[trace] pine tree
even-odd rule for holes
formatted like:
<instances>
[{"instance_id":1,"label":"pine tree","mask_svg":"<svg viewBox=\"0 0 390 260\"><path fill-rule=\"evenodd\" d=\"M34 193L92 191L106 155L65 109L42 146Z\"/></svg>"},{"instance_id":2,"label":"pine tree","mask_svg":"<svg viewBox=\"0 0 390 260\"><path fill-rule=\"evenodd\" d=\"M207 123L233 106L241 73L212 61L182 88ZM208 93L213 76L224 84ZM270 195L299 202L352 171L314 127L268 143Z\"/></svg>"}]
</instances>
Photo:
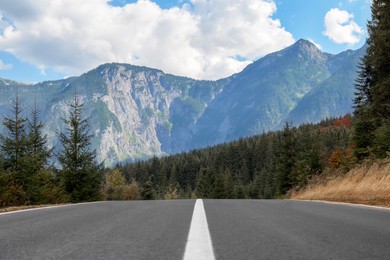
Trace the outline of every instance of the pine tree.
<instances>
[{"instance_id":1,"label":"pine tree","mask_svg":"<svg viewBox=\"0 0 390 260\"><path fill-rule=\"evenodd\" d=\"M4 168L18 174L22 178L22 172L24 169L27 152L27 139L26 128L27 118L22 115L23 110L18 93L15 98L12 102L12 116L8 117L4 117L2 122L5 129L5 133L0 135L0 149L3 155L4 163Z\"/></svg>"},{"instance_id":2,"label":"pine tree","mask_svg":"<svg viewBox=\"0 0 390 260\"><path fill-rule=\"evenodd\" d=\"M368 23L369 43L368 53L369 63L372 67L374 71L373 75L374 81L372 87L372 110L374 117L381 119L390 117L390 4L388 0L373 0L372 7L372 20Z\"/></svg>"},{"instance_id":3,"label":"pine tree","mask_svg":"<svg viewBox=\"0 0 390 260\"><path fill-rule=\"evenodd\" d=\"M47 148L47 136L43 135L42 131L44 126L42 122L39 121L39 117L40 111L35 104L34 108L31 111L31 120L28 120L29 127L28 140L29 167L32 173L36 173L40 170L44 169L50 158L52 150Z\"/></svg>"},{"instance_id":4,"label":"pine tree","mask_svg":"<svg viewBox=\"0 0 390 260\"><path fill-rule=\"evenodd\" d=\"M355 85L356 91L354 92L355 98L353 99L355 111L355 114L359 115L363 113L367 113L368 106L372 103L371 85L372 83L372 68L368 61L368 57L366 54L362 59L358 66L358 75L356 79Z\"/></svg>"},{"instance_id":5,"label":"pine tree","mask_svg":"<svg viewBox=\"0 0 390 260\"><path fill-rule=\"evenodd\" d=\"M291 128L291 123L286 122L283 130L281 134L280 146L279 148L277 170L276 180L278 189L278 195L285 194L295 183L295 178L293 169L296 162L296 140L294 136L294 132L292 126Z\"/></svg>"},{"instance_id":6,"label":"pine tree","mask_svg":"<svg viewBox=\"0 0 390 260\"><path fill-rule=\"evenodd\" d=\"M380 157L385 156L386 151L390 150L390 138L388 138L390 131L389 127L390 123L390 24L390 3L386 0L373 0L372 5L372 19L368 24L369 37L367 41L369 46L360 66L358 77L356 81L356 89L354 102L356 119L354 125L354 134L353 138L356 145L355 153L359 159L363 158L369 154L371 149Z\"/></svg>"},{"instance_id":7,"label":"pine tree","mask_svg":"<svg viewBox=\"0 0 390 260\"><path fill-rule=\"evenodd\" d=\"M229 171L223 173L222 172L217 175L215 179L214 190L214 198L217 199L229 199L233 197L234 193L233 181L232 179Z\"/></svg>"},{"instance_id":8,"label":"pine tree","mask_svg":"<svg viewBox=\"0 0 390 260\"><path fill-rule=\"evenodd\" d=\"M68 119L62 119L67 126L65 133L60 131L59 138L62 145L62 150L58 155L58 159L62 167L61 176L64 186L66 192L70 194L71 200L74 202L95 200L99 198L99 192L102 176L101 165L98 165L96 161L96 150L90 151L89 148L92 136L88 132L89 128L88 119L83 119L82 114L83 105L79 100L76 94L73 103L69 104L70 108L70 113Z\"/></svg>"},{"instance_id":9,"label":"pine tree","mask_svg":"<svg viewBox=\"0 0 390 260\"><path fill-rule=\"evenodd\" d=\"M145 200L153 200L155 196L154 195L153 184L150 178L149 180L144 183L141 193L142 198Z\"/></svg>"}]
</instances>

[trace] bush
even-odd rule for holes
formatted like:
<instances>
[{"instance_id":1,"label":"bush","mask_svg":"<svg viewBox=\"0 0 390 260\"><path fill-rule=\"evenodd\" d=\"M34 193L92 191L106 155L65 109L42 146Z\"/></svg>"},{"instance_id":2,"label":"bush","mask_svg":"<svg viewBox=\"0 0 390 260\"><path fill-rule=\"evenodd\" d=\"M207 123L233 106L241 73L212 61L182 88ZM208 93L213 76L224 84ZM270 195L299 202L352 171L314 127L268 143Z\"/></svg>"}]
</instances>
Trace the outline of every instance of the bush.
<instances>
[{"instance_id":1,"label":"bush","mask_svg":"<svg viewBox=\"0 0 390 260\"><path fill-rule=\"evenodd\" d=\"M126 185L125 187L124 196L126 200L137 200L141 199L140 188L139 189L139 185L133 178L133 180L130 185Z\"/></svg>"},{"instance_id":2,"label":"bush","mask_svg":"<svg viewBox=\"0 0 390 260\"><path fill-rule=\"evenodd\" d=\"M29 204L29 199L27 194L23 187L16 179L11 172L0 172L0 207L20 206Z\"/></svg>"},{"instance_id":3,"label":"bush","mask_svg":"<svg viewBox=\"0 0 390 260\"><path fill-rule=\"evenodd\" d=\"M124 200L125 198L126 182L124 177L122 174L119 169L113 169L106 174L105 179L104 185L102 191L103 199L108 200Z\"/></svg>"},{"instance_id":4,"label":"bush","mask_svg":"<svg viewBox=\"0 0 390 260\"><path fill-rule=\"evenodd\" d=\"M56 177L56 173L51 170L41 170L32 177L31 186L29 190L29 194L31 199L32 204L51 204L66 203L70 201L69 195L65 192L64 188L60 184L59 180Z\"/></svg>"}]
</instances>

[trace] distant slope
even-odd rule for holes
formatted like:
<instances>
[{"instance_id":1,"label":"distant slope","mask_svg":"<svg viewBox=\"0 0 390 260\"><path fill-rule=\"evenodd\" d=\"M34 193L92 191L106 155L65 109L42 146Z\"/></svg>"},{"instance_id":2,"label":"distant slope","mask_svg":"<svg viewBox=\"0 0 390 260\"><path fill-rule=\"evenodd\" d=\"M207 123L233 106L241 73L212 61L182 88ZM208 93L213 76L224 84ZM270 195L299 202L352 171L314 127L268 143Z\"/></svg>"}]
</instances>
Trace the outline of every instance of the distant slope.
<instances>
[{"instance_id":1,"label":"distant slope","mask_svg":"<svg viewBox=\"0 0 390 260\"><path fill-rule=\"evenodd\" d=\"M50 145L58 147L57 131L63 130L64 126L60 119L66 117L68 109L67 103L71 101L75 93L79 94L81 99L85 104L85 117L91 117L90 124L93 136L92 147L97 150L99 159L109 165L129 160L148 158L154 155L170 154L228 141L274 129L279 129L285 120L290 120L296 124L303 122L316 122L326 117L340 115L351 111L351 100L353 96L353 79L356 72L356 65L365 50L349 51L336 55L324 54L310 42L300 39L297 43L281 51L267 55L250 65L241 72L228 78L215 81L202 81L166 74L160 70L123 64L105 64L78 77L29 85L0 78L0 112L4 115L10 111L9 100L15 97L17 89L26 106L25 113L35 101L42 110L42 119L45 123L45 131L48 135Z\"/></svg>"},{"instance_id":2,"label":"distant slope","mask_svg":"<svg viewBox=\"0 0 390 260\"><path fill-rule=\"evenodd\" d=\"M10 109L9 100L15 97L17 89L26 108L24 112L28 113L28 108L36 102L42 111L42 119L45 123L45 132L48 136L50 145L59 148L57 131L62 131L65 126L60 119L66 117L69 104L76 92L85 104L84 109L84 116L90 118L90 130L93 135L92 146L98 153L98 159L109 165L128 160L149 158L154 155L160 155L186 149L181 141L189 138L188 133L188 128L201 114L207 105L221 90L224 81L197 81L187 78L169 75L158 70L124 64L106 64L80 76L64 80L45 82L33 85L28 85L4 80L0 81L1 90L3 94L0 98L0 109L6 115Z\"/></svg>"},{"instance_id":3,"label":"distant slope","mask_svg":"<svg viewBox=\"0 0 390 260\"><path fill-rule=\"evenodd\" d=\"M295 124L300 124L306 122L311 122L315 123L326 117L335 117L344 115L352 112L352 101L355 89L354 84L357 74L357 65L362 57L365 53L367 47L366 45L357 51L347 51L332 57L329 61L329 70L333 73L330 77L314 88L306 95L290 113L288 118Z\"/></svg>"},{"instance_id":4,"label":"distant slope","mask_svg":"<svg viewBox=\"0 0 390 260\"><path fill-rule=\"evenodd\" d=\"M323 54L312 42L300 39L297 43L281 51L270 54L248 66L240 73L231 77L230 81L219 96L212 102L196 125L194 131L194 139L191 145L199 147L223 142L267 131L280 129L285 121L290 121L295 125L307 122L318 122L323 118L343 115L352 111L352 103L354 83L358 61L365 51L365 47L357 51L347 51L338 55Z\"/></svg>"}]
</instances>

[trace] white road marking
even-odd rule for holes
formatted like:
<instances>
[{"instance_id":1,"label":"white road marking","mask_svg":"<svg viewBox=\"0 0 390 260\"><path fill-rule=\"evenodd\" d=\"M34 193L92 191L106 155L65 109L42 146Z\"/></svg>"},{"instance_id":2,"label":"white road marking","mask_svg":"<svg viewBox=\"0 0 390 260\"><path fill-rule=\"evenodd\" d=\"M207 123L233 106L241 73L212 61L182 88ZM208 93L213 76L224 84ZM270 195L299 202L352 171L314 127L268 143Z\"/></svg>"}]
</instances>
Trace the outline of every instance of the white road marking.
<instances>
[{"instance_id":1,"label":"white road marking","mask_svg":"<svg viewBox=\"0 0 390 260\"><path fill-rule=\"evenodd\" d=\"M315 202L329 204L343 205L347 206L364 208L368 208L382 210L390 210L390 208L388 207L372 205L363 204L353 203L343 202L331 201L321 200L317 200L301 199L303 200L297 199L290 199L293 201L302 201Z\"/></svg>"},{"instance_id":2,"label":"white road marking","mask_svg":"<svg viewBox=\"0 0 390 260\"><path fill-rule=\"evenodd\" d=\"M198 259L207 260L214 260L215 258L213 250L212 243L209 231L208 226L206 215L204 208L202 199L197 199L194 208L191 224L184 255L184 260L200 260Z\"/></svg>"}]
</instances>

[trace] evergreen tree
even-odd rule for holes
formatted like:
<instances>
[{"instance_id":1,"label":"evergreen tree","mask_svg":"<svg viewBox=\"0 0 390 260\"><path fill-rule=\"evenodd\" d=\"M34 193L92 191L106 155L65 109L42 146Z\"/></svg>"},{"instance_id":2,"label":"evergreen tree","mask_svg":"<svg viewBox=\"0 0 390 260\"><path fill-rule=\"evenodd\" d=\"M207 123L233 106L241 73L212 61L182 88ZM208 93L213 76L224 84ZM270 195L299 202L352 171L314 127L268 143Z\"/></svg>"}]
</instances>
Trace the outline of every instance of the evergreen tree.
<instances>
[{"instance_id":1,"label":"evergreen tree","mask_svg":"<svg viewBox=\"0 0 390 260\"><path fill-rule=\"evenodd\" d=\"M296 141L293 129L287 121L281 134L280 146L279 149L278 158L277 173L276 178L278 190L278 195L285 194L295 183L294 169L296 158Z\"/></svg>"},{"instance_id":2,"label":"evergreen tree","mask_svg":"<svg viewBox=\"0 0 390 260\"><path fill-rule=\"evenodd\" d=\"M27 154L27 137L26 130L27 118L21 114L23 110L19 99L19 95L17 94L15 99L12 102L12 116L8 117L4 117L2 122L5 129L5 133L0 135L0 149L2 153L4 161L4 168L18 174L21 178L22 170L24 170L26 156Z\"/></svg>"},{"instance_id":3,"label":"evergreen tree","mask_svg":"<svg viewBox=\"0 0 390 260\"><path fill-rule=\"evenodd\" d=\"M372 110L374 118L383 119L383 118L388 119L390 116L390 40L390 4L388 0L373 0L372 5L372 20L368 23L369 41L369 45L367 53L368 59L368 63L373 68L373 72L372 97Z\"/></svg>"},{"instance_id":4,"label":"evergreen tree","mask_svg":"<svg viewBox=\"0 0 390 260\"><path fill-rule=\"evenodd\" d=\"M367 52L359 68L359 73L356 82L356 90L354 102L356 119L354 126L354 140L356 144L356 148L355 152L359 159L368 155L371 148L380 157L385 156L386 151L390 150L390 139L386 137L390 132L389 126L390 124L390 31L390 3L386 0L373 0L372 5L372 19L368 24L368 29L369 37L367 41L368 45Z\"/></svg>"},{"instance_id":5,"label":"evergreen tree","mask_svg":"<svg viewBox=\"0 0 390 260\"><path fill-rule=\"evenodd\" d=\"M155 196L154 195L153 184L150 178L149 180L144 183L141 193L142 198L145 200L153 200Z\"/></svg>"},{"instance_id":6,"label":"evergreen tree","mask_svg":"<svg viewBox=\"0 0 390 260\"><path fill-rule=\"evenodd\" d=\"M50 177L50 175L45 168L51 155L52 150L47 148L47 136L42 134L43 123L39 121L39 117L40 111L35 104L34 108L31 110L31 114L28 120L29 131L27 135L27 155L25 159L25 171L27 175L27 191L30 197L31 203L38 204L47 201L47 196L44 194L47 189L43 188L49 185L53 181L55 176Z\"/></svg>"},{"instance_id":7,"label":"evergreen tree","mask_svg":"<svg viewBox=\"0 0 390 260\"><path fill-rule=\"evenodd\" d=\"M214 196L215 199L229 199L233 197L234 190L233 183L231 176L228 171L224 173L219 173L216 177L215 179Z\"/></svg>"},{"instance_id":8,"label":"evergreen tree","mask_svg":"<svg viewBox=\"0 0 390 260\"><path fill-rule=\"evenodd\" d=\"M82 111L83 105L75 94L73 103L69 104L70 108L70 113L68 119L62 119L67 126L65 133L61 132L59 134L59 138L62 145L62 150L58 155L58 159L62 167L61 176L64 186L66 192L70 194L71 200L74 202L95 200L99 198L99 192L102 176L102 167L96 163L96 150L90 151L89 148L92 136L88 134L89 127L88 120L82 117Z\"/></svg>"},{"instance_id":9,"label":"evergreen tree","mask_svg":"<svg viewBox=\"0 0 390 260\"><path fill-rule=\"evenodd\" d=\"M32 173L36 173L40 170L44 169L50 158L52 150L47 148L47 136L43 135L42 131L44 126L40 120L39 122L39 117L40 111L35 104L34 108L31 111L31 120L28 120L29 127L28 140L28 147L29 167Z\"/></svg>"},{"instance_id":10,"label":"evergreen tree","mask_svg":"<svg viewBox=\"0 0 390 260\"><path fill-rule=\"evenodd\" d=\"M1 172L4 168L4 159L2 154L0 151L0 170Z\"/></svg>"},{"instance_id":11,"label":"evergreen tree","mask_svg":"<svg viewBox=\"0 0 390 260\"><path fill-rule=\"evenodd\" d=\"M360 114L365 112L368 108L368 106L372 101L371 87L372 81L372 70L371 66L368 62L368 57L366 54L362 59L358 66L358 75L356 79L355 86L356 91L354 92L355 98L353 99L355 111L355 114Z\"/></svg>"},{"instance_id":12,"label":"evergreen tree","mask_svg":"<svg viewBox=\"0 0 390 260\"><path fill-rule=\"evenodd\" d=\"M197 197L202 198L214 198L214 190L215 182L214 171L209 169L202 168L197 176L196 185L196 193Z\"/></svg>"}]
</instances>

